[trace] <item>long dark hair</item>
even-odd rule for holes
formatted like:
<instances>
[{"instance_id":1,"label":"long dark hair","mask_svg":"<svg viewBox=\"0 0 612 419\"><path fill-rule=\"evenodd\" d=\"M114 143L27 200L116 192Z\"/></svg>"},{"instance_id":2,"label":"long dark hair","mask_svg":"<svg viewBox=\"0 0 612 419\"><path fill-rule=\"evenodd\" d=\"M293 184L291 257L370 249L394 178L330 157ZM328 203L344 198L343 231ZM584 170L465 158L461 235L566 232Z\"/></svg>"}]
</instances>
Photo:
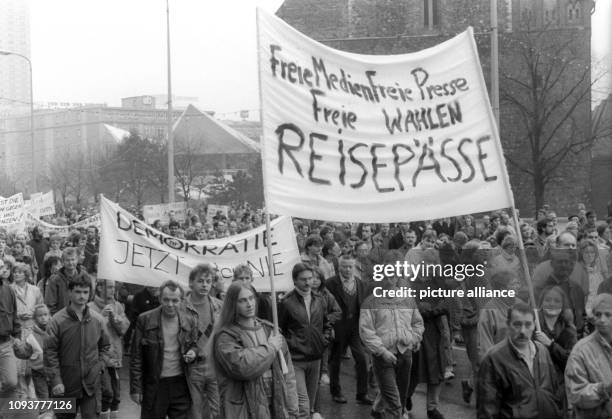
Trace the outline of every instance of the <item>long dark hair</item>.
<instances>
[{"instance_id":1,"label":"long dark hair","mask_svg":"<svg viewBox=\"0 0 612 419\"><path fill-rule=\"evenodd\" d=\"M216 374L220 372L224 375L217 361L215 354L216 341L219 335L224 328L234 325L237 321L237 309L236 309L239 296L242 290L246 289L252 292L255 297L257 295L253 287L243 281L233 281L227 290L221 312L215 323L212 335L207 344L206 352L207 354L207 358L211 361L210 366L214 368ZM257 304L254 311L257 312Z\"/></svg>"}]
</instances>

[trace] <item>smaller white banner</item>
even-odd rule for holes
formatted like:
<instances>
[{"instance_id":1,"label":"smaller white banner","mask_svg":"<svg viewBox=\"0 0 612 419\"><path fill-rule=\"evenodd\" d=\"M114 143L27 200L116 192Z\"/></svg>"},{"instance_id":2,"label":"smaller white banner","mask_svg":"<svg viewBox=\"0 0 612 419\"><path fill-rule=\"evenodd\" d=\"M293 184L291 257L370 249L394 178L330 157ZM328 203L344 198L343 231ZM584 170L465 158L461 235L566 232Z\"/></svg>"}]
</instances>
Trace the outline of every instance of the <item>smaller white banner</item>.
<instances>
[{"instance_id":1,"label":"smaller white banner","mask_svg":"<svg viewBox=\"0 0 612 419\"><path fill-rule=\"evenodd\" d=\"M218 205L208 204L207 209L206 218L208 222L212 222L218 211L227 218L228 216L229 207L225 205Z\"/></svg>"},{"instance_id":2,"label":"smaller white banner","mask_svg":"<svg viewBox=\"0 0 612 419\"><path fill-rule=\"evenodd\" d=\"M112 201L102 198L100 202L102 222L98 277L147 286L158 286L167 280L174 280L188 287L188 275L192 268L201 263L209 263L216 267L225 282L230 283L233 277L233 267L244 262L254 271L254 287L260 291L270 291L266 227L262 226L241 234L222 239L203 241L194 241L179 239L166 234L147 225ZM281 217L271 222L272 236L271 242L273 258L273 278L276 291L285 291L293 288L291 273L293 267L300 259L291 219L290 217Z\"/></svg>"},{"instance_id":3,"label":"smaller white banner","mask_svg":"<svg viewBox=\"0 0 612 419\"><path fill-rule=\"evenodd\" d=\"M157 220L159 220L163 223L168 223L171 215L176 221L185 221L186 217L186 202L175 202L173 203L151 205L147 205L143 206L143 216L147 224L151 224Z\"/></svg>"},{"instance_id":4,"label":"smaller white banner","mask_svg":"<svg viewBox=\"0 0 612 419\"><path fill-rule=\"evenodd\" d=\"M25 215L24 202L22 193L19 193L7 198L0 198L0 227L5 229L10 233L25 230Z\"/></svg>"}]
</instances>

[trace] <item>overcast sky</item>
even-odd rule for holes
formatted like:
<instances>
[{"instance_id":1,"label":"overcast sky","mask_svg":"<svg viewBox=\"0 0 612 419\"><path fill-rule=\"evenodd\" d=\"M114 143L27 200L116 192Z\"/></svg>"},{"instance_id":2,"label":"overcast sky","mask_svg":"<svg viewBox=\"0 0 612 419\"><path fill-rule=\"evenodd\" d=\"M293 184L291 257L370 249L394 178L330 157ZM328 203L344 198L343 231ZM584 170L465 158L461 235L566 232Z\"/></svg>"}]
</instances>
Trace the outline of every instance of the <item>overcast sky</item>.
<instances>
[{"instance_id":1,"label":"overcast sky","mask_svg":"<svg viewBox=\"0 0 612 419\"><path fill-rule=\"evenodd\" d=\"M49 101L105 103L119 106L121 97L149 94L161 94L166 92L166 41L165 0L31 0L31 35L35 102ZM173 91L175 95L198 96L201 109L228 112L259 108L256 56L255 8L259 5L274 13L284 0L170 0L171 22L172 72ZM607 54L610 63L612 1L598 0L597 8L602 18L595 23L593 45L599 55Z\"/></svg>"}]
</instances>

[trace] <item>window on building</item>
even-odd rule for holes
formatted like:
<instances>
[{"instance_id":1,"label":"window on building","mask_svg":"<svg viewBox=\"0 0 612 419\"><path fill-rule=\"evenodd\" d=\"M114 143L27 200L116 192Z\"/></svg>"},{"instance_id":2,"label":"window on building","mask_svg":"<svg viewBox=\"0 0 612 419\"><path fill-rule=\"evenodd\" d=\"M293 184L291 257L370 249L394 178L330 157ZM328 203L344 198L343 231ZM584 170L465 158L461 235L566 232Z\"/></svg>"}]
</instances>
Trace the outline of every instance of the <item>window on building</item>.
<instances>
[{"instance_id":1,"label":"window on building","mask_svg":"<svg viewBox=\"0 0 612 419\"><path fill-rule=\"evenodd\" d=\"M435 27L439 25L439 9L438 0L424 0L424 26L428 28Z\"/></svg>"},{"instance_id":2,"label":"window on building","mask_svg":"<svg viewBox=\"0 0 612 419\"><path fill-rule=\"evenodd\" d=\"M581 18L581 14L580 5L579 3L569 3L567 6L567 11L568 23L577 23L579 22Z\"/></svg>"}]
</instances>

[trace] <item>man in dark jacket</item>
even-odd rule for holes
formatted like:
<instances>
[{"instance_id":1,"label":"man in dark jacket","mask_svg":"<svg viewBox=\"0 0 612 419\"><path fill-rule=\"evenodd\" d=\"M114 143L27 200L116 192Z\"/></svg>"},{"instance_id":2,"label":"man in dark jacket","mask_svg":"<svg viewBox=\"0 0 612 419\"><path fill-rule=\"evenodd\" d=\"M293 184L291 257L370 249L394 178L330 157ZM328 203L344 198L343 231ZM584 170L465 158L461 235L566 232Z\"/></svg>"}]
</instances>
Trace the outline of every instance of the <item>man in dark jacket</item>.
<instances>
[{"instance_id":1,"label":"man in dark jacket","mask_svg":"<svg viewBox=\"0 0 612 419\"><path fill-rule=\"evenodd\" d=\"M324 351L331 339L332 327L327 315L328 311L326 301L320 294L312 291L313 277L314 273L311 267L303 263L298 263L293 267L292 275L295 288L286 295L279 306L279 326L287 341L295 372L299 406L300 417L308 418L313 410L319 382L320 361Z\"/></svg>"},{"instance_id":2,"label":"man in dark jacket","mask_svg":"<svg viewBox=\"0 0 612 419\"><path fill-rule=\"evenodd\" d=\"M556 370L546 347L539 343L531 340L535 325L534 311L526 303L517 303L508 310L508 337L494 346L486 354L480 366L478 378L477 405L477 418L482 419L496 418L555 419L563 417L562 405L563 395L562 382L557 375Z\"/></svg>"},{"instance_id":3,"label":"man in dark jacket","mask_svg":"<svg viewBox=\"0 0 612 419\"><path fill-rule=\"evenodd\" d=\"M197 356L197 343L199 336L197 319L180 308L183 291L179 284L173 281L165 281L160 288L161 307L141 314L138 318L132 341L130 368L130 394L133 401L141 406L141 419L163 419L167 416L174 419L186 418L191 402L189 390L186 379L187 371L187 364L194 362Z\"/></svg>"},{"instance_id":4,"label":"man in dark jacket","mask_svg":"<svg viewBox=\"0 0 612 419\"><path fill-rule=\"evenodd\" d=\"M68 247L63 250L62 255L62 263L63 267L57 273L50 277L45 289L45 303L48 307L52 316L63 308L67 306L70 300L69 286L69 282L73 279L81 275L81 269L78 265L78 253L76 248Z\"/></svg>"},{"instance_id":5,"label":"man in dark jacket","mask_svg":"<svg viewBox=\"0 0 612 419\"><path fill-rule=\"evenodd\" d=\"M85 258L83 262L83 265L90 274L97 272L97 266L99 249L98 230L95 226L89 226L86 233L87 241L85 246L84 253Z\"/></svg>"},{"instance_id":6,"label":"man in dark jacket","mask_svg":"<svg viewBox=\"0 0 612 419\"><path fill-rule=\"evenodd\" d=\"M367 397L368 388L367 381L367 365L364 350L359 335L359 317L361 304L367 296L367 291L363 283L356 278L354 270L355 261L352 256L345 255L339 259L339 275L326 280L326 286L336 300L342 311L342 317L334 325L335 338L331 346L329 363L330 379L330 390L334 401L338 403L347 403L346 398L342 395L339 377L341 360L349 345L355 362L357 384L357 402L372 405L372 400Z\"/></svg>"},{"instance_id":7,"label":"man in dark jacket","mask_svg":"<svg viewBox=\"0 0 612 419\"><path fill-rule=\"evenodd\" d=\"M54 315L48 326L48 337L46 342L45 363L48 370L53 396L58 397L76 398L76 406L80 409L82 419L97 418L100 412L101 388L101 377L105 364L104 360L110 348L109 338L104 329L103 318L95 312L90 311L87 305L91 292L91 282L86 273L80 273L68 284L70 303ZM77 413L67 414L55 413L58 418L75 418Z\"/></svg>"},{"instance_id":8,"label":"man in dark jacket","mask_svg":"<svg viewBox=\"0 0 612 419\"><path fill-rule=\"evenodd\" d=\"M43 238L42 230L38 226L33 228L32 233L32 240L29 241L28 244L34 251L34 256L36 260L37 265L40 269L38 271L38 277L36 278L36 282L42 278L44 261L44 256L49 250L49 244L47 240Z\"/></svg>"},{"instance_id":9,"label":"man in dark jacket","mask_svg":"<svg viewBox=\"0 0 612 419\"><path fill-rule=\"evenodd\" d=\"M17 338L21 336L21 324L17 317L16 297L8 282L2 282L0 279L0 312L3 316L0 322L0 397L8 399L15 398L15 393L18 383L17 364L17 360L14 354L11 337ZM0 269L8 269L1 260L0 261Z\"/></svg>"}]
</instances>

